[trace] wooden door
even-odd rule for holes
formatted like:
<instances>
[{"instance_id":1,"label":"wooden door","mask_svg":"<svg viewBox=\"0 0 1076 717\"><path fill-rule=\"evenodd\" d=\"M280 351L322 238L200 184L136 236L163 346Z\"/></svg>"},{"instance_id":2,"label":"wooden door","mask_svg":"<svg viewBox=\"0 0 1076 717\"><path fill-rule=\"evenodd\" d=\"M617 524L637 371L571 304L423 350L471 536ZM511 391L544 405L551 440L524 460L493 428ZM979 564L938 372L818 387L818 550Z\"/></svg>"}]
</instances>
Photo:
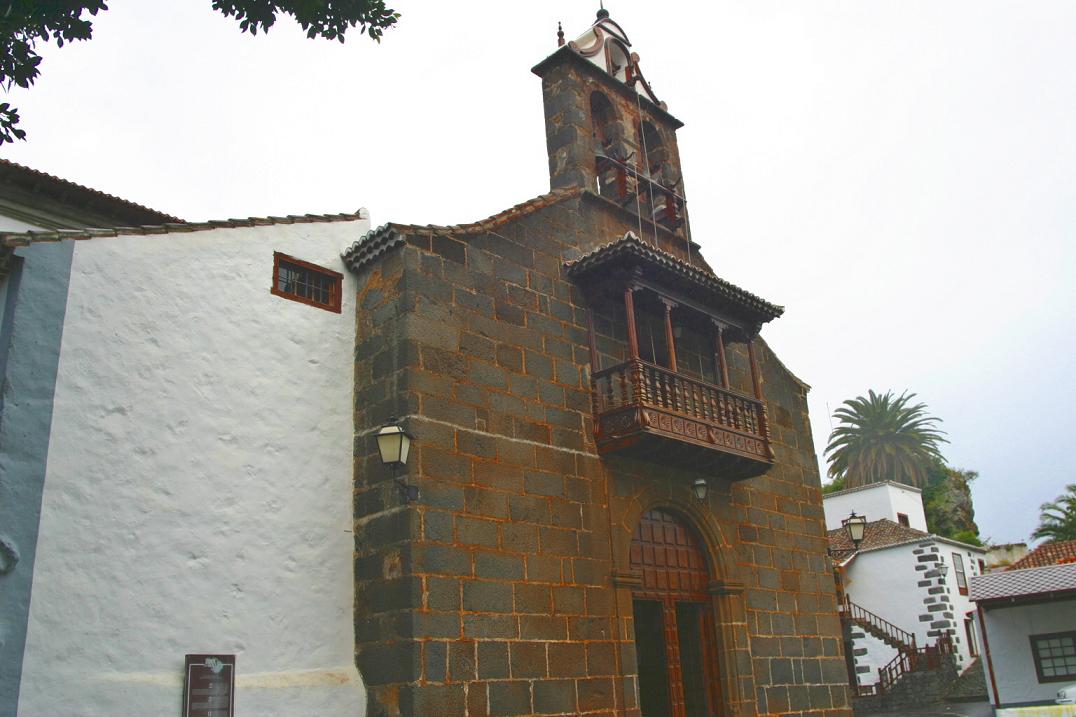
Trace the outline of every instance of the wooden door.
<instances>
[{"instance_id":1,"label":"wooden door","mask_svg":"<svg viewBox=\"0 0 1076 717\"><path fill-rule=\"evenodd\" d=\"M675 514L664 510L652 510L642 517L633 537L630 556L631 567L642 572L642 586L633 592L633 601L642 717L711 717L721 713L717 679L717 653L713 636L714 628L708 584L710 579L705 556L695 532Z\"/></svg>"}]
</instances>

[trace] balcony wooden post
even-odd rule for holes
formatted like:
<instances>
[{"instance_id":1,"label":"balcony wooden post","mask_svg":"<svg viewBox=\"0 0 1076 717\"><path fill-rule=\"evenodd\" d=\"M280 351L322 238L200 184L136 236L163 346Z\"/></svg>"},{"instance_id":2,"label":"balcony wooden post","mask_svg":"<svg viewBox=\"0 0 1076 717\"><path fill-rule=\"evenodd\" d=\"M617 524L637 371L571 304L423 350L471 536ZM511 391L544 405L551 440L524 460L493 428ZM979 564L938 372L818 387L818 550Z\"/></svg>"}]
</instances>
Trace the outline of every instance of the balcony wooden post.
<instances>
[{"instance_id":1,"label":"balcony wooden post","mask_svg":"<svg viewBox=\"0 0 1076 717\"><path fill-rule=\"evenodd\" d=\"M630 359L635 362L639 357L639 350L634 307L633 294L635 288L628 286L625 290L624 297L624 301L626 313L628 334L628 344Z\"/></svg>"},{"instance_id":2,"label":"balcony wooden post","mask_svg":"<svg viewBox=\"0 0 1076 717\"><path fill-rule=\"evenodd\" d=\"M596 343L596 338L594 326L593 312L592 308L588 306L585 313L587 325L589 354L592 374L600 370L598 353Z\"/></svg>"},{"instance_id":3,"label":"balcony wooden post","mask_svg":"<svg viewBox=\"0 0 1076 717\"><path fill-rule=\"evenodd\" d=\"M722 388L729 389L729 383L728 368L725 350L724 329L721 325L715 324L716 331L715 336L715 348L720 377L720 384Z\"/></svg>"},{"instance_id":4,"label":"balcony wooden post","mask_svg":"<svg viewBox=\"0 0 1076 717\"><path fill-rule=\"evenodd\" d=\"M663 298L662 302L664 306L664 320L665 324L666 338L668 349L669 370L676 374L677 370L677 362L674 331L671 319L671 312L676 303Z\"/></svg>"}]
</instances>

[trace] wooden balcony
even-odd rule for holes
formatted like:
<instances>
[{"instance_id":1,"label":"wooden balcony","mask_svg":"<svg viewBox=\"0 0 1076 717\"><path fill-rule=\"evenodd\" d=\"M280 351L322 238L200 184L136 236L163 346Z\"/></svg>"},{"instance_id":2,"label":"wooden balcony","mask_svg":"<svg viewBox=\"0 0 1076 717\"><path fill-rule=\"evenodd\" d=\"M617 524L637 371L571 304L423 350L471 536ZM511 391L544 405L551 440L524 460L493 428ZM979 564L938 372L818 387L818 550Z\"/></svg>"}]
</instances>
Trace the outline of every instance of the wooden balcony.
<instances>
[{"instance_id":1,"label":"wooden balcony","mask_svg":"<svg viewBox=\"0 0 1076 717\"><path fill-rule=\"evenodd\" d=\"M760 400L698 380L639 359L633 360L593 373L592 382L597 446L600 453L620 453L662 462L713 471L731 479L743 479L764 473L773 463L764 405Z\"/></svg>"}]
</instances>

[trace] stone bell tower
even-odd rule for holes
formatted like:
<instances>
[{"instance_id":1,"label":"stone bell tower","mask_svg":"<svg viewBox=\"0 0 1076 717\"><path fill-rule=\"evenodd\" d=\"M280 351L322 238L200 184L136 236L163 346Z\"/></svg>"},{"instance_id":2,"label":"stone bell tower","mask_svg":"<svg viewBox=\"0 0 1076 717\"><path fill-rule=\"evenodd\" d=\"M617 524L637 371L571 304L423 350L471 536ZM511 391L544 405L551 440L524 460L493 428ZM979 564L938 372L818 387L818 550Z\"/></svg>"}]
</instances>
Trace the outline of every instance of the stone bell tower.
<instances>
[{"instance_id":1,"label":"stone bell tower","mask_svg":"<svg viewBox=\"0 0 1076 717\"><path fill-rule=\"evenodd\" d=\"M676 233L684 232L684 191L675 131L684 124L669 113L664 102L659 101L640 69L638 54L631 51L631 44L624 30L601 8L593 25L576 40L565 43L563 31L558 32L559 49L531 70L542 78L551 189L581 187L602 195Z\"/></svg>"}]
</instances>

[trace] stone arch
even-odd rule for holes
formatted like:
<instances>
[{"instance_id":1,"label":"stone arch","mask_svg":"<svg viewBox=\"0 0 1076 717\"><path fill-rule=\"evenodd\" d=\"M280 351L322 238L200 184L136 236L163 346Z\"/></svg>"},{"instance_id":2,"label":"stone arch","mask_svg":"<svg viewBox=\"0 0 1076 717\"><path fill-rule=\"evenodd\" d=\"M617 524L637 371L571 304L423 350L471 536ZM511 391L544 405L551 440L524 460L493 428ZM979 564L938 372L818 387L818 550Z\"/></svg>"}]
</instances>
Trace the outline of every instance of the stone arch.
<instances>
[{"instance_id":1,"label":"stone arch","mask_svg":"<svg viewBox=\"0 0 1076 717\"><path fill-rule=\"evenodd\" d=\"M633 596L643 577L631 568L630 551L635 527L643 516L654 509L672 512L694 531L707 562L710 579L708 604L712 614L718 668L713 678L717 680L721 704L717 705L716 715L729 715L754 708L754 695L744 691L741 677L750 676L750 672L742 674L741 665L750 665L743 584L739 578L733 553L734 545L724 536L727 529L715 517L716 501L728 499L727 492L711 488L711 498L705 503L695 499L688 484L646 481L635 494L624 496L613 505L613 581L617 588L616 599L619 614L631 616L633 612ZM634 647L636 637L633 619L631 629L625 631L623 639Z\"/></svg>"},{"instance_id":2,"label":"stone arch","mask_svg":"<svg viewBox=\"0 0 1076 717\"><path fill-rule=\"evenodd\" d=\"M612 103L605 94L595 89L590 96L590 111L593 135L597 143L603 148L609 147L614 141L618 140L618 129L619 119Z\"/></svg>"},{"instance_id":3,"label":"stone arch","mask_svg":"<svg viewBox=\"0 0 1076 717\"><path fill-rule=\"evenodd\" d=\"M655 509L670 510L684 517L702 541L708 561L708 568L712 581L724 583L738 583L732 562L729 558L731 546L724 536L722 527L714 518L712 512L706 509L708 504L698 501L692 494L686 483L682 493L662 490L657 486L649 486L632 496L620 515L613 550L617 569L624 571L630 570L630 546L635 527L646 513Z\"/></svg>"}]
</instances>

